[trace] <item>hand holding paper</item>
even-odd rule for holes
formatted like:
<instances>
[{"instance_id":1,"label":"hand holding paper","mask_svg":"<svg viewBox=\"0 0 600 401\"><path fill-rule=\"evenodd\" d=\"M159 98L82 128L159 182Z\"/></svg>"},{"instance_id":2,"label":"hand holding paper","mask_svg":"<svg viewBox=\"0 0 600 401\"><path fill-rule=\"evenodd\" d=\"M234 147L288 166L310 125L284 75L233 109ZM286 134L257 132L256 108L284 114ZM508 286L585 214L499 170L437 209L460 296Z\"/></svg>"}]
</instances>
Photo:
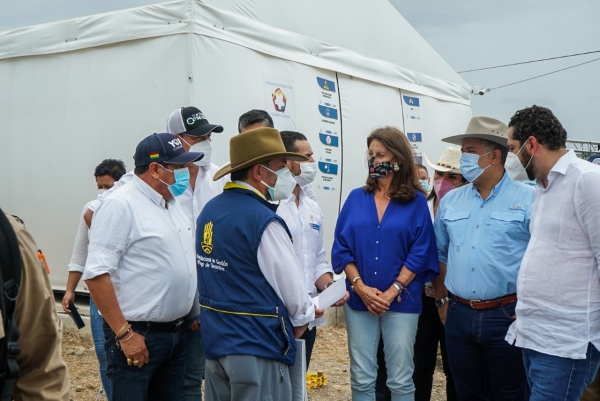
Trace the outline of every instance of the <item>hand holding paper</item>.
<instances>
[{"instance_id":1,"label":"hand holding paper","mask_svg":"<svg viewBox=\"0 0 600 401\"><path fill-rule=\"evenodd\" d=\"M340 278L315 298L313 299L316 306L320 309L325 309L333 305L345 296L346 288L345 279Z\"/></svg>"}]
</instances>

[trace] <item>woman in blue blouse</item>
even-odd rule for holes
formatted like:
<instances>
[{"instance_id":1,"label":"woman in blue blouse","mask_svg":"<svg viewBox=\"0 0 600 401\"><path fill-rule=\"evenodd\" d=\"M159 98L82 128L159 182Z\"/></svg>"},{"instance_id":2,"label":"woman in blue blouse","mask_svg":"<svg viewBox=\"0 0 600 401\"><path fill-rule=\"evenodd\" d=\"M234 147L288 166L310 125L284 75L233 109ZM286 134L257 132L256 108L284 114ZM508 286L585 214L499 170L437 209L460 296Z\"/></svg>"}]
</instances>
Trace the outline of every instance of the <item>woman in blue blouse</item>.
<instances>
[{"instance_id":1,"label":"woman in blue blouse","mask_svg":"<svg viewBox=\"0 0 600 401\"><path fill-rule=\"evenodd\" d=\"M383 337L385 358L388 372L387 386L391 391L393 401L414 400L413 369L413 350L418 318L422 308L421 299L424 283L432 280L439 272L435 239L424 191L420 186L411 146L406 137L399 129L384 126L375 130L367 137L369 173L365 187L354 189L349 195L337 220L332 256L334 271L339 274L344 270L351 296L344 308L347 326L351 371L352 401L373 400L377 368L376 356L379 338Z\"/></svg>"}]
</instances>

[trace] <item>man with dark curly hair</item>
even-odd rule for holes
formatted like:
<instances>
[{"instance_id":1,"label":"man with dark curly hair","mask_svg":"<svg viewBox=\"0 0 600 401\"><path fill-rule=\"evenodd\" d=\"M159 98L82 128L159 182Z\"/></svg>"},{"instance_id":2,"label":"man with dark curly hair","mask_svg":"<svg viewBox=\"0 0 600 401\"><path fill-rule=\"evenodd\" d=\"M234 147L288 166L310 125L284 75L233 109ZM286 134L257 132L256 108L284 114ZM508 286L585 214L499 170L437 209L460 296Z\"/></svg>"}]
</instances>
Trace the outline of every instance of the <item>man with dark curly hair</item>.
<instances>
[{"instance_id":1,"label":"man with dark curly hair","mask_svg":"<svg viewBox=\"0 0 600 401\"><path fill-rule=\"evenodd\" d=\"M535 105L516 112L509 124L508 150L516 154L521 166L530 179L537 179L537 185L530 226L531 238L520 268L517 283L518 303L516 309L517 319L510 328L506 338L508 342L522 348L525 367L531 391L530 401L578 401L585 388L595 377L600 359L600 277L599 273L600 245L600 167L576 157L575 153L566 149L567 133L559 121L549 109Z\"/></svg>"}]
</instances>

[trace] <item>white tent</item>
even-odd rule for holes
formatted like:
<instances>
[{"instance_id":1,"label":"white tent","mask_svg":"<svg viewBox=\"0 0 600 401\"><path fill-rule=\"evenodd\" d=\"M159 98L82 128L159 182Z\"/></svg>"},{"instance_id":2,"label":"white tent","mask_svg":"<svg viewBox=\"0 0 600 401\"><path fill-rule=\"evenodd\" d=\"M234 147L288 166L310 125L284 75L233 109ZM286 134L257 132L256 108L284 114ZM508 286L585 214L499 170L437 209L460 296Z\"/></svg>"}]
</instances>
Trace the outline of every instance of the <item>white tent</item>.
<instances>
[{"instance_id":1,"label":"white tent","mask_svg":"<svg viewBox=\"0 0 600 401\"><path fill-rule=\"evenodd\" d=\"M330 246L336 215L349 191L365 182L365 139L374 126L395 125L407 133L419 158L424 151L435 160L445 146L438 139L462 131L471 116L471 89L386 0L331 0L326 2L311 0L301 2L222 0L179 0L171 2L0 32L0 148L9 168L0 177L0 207L23 218L52 267L51 282L56 289L63 288L79 215L84 204L95 196L93 169L104 158L121 158L131 169L134 147L145 135L164 131L167 116L178 107L192 105L199 107L211 122L224 125L225 133L213 135L214 161L223 164L228 160L228 139L237 133L237 116L253 108L265 109L273 116L276 128L302 131L310 140L321 170L314 185L326 219L325 240Z\"/></svg>"}]
</instances>

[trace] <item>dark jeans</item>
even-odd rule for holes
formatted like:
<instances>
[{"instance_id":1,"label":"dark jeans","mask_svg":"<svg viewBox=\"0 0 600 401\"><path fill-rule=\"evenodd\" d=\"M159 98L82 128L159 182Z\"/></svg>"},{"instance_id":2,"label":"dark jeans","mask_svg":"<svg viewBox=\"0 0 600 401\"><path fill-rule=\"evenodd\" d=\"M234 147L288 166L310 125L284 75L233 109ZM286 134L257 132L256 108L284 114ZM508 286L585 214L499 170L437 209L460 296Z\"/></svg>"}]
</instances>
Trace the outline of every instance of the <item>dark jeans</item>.
<instances>
[{"instance_id":1,"label":"dark jeans","mask_svg":"<svg viewBox=\"0 0 600 401\"><path fill-rule=\"evenodd\" d=\"M453 298L449 303L446 324L446 343L449 362L455 384L458 399L464 401L486 401L490 399L494 401L529 401L529 390L525 373L521 349L507 343L504 339L509 326L513 323L516 303L484 310L476 310L467 305L459 303Z\"/></svg>"},{"instance_id":2,"label":"dark jeans","mask_svg":"<svg viewBox=\"0 0 600 401\"><path fill-rule=\"evenodd\" d=\"M306 352L305 354L307 371L309 365L314 345L316 338L316 334L317 328L315 327L311 330L306 330L300 338L301 339L305 340L305 348Z\"/></svg>"},{"instance_id":3,"label":"dark jeans","mask_svg":"<svg viewBox=\"0 0 600 401\"><path fill-rule=\"evenodd\" d=\"M106 341L107 365L107 374L111 383L113 394L113 401L140 401L179 400L182 394L187 352L187 337L188 331L183 326L175 332L137 331L145 337L145 342L149 355L149 362L141 368L127 365L126 356L116 345L113 331L105 324L103 328Z\"/></svg>"},{"instance_id":4,"label":"dark jeans","mask_svg":"<svg viewBox=\"0 0 600 401\"><path fill-rule=\"evenodd\" d=\"M447 401L457 401L456 391L448 362L448 359L446 347L444 326L440 319L434 298L423 295L422 300L423 309L418 322L418 326L414 351L414 361L415 367L413 375L413 380L415 387L415 401L430 401L433 382L433 377L437 361L438 342L440 344L444 373L446 377L446 389Z\"/></svg>"},{"instance_id":5,"label":"dark jeans","mask_svg":"<svg viewBox=\"0 0 600 401\"><path fill-rule=\"evenodd\" d=\"M597 374L600 361L600 352L589 342L585 359L570 359L546 354L525 348L523 350L524 362L532 392L530 401L579 401L586 387L593 381Z\"/></svg>"},{"instance_id":6,"label":"dark jeans","mask_svg":"<svg viewBox=\"0 0 600 401\"><path fill-rule=\"evenodd\" d=\"M183 390L181 401L202 401L202 394L201 387L205 369L205 356L202 341L201 331L193 331L188 328L185 328L188 332L188 347ZM190 325L186 321L186 327Z\"/></svg>"}]
</instances>

